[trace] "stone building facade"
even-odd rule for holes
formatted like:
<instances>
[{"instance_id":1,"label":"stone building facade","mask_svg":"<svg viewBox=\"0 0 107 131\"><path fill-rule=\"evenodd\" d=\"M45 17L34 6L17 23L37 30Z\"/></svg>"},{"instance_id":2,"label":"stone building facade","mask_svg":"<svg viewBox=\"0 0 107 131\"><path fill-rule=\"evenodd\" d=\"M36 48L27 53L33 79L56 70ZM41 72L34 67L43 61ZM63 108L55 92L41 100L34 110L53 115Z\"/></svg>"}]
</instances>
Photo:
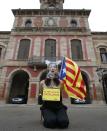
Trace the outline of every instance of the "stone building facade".
<instances>
[{"instance_id":1,"label":"stone building facade","mask_svg":"<svg viewBox=\"0 0 107 131\"><path fill-rule=\"evenodd\" d=\"M40 80L44 78L46 74L46 67L45 60L49 60L54 61L61 60L61 56L66 56L72 59L77 62L81 69L82 73L87 89L87 97L86 99L87 103L91 103L94 101L100 102L101 101L107 101L107 81L106 83L107 75L107 32L91 32L89 25L88 18L90 14L91 10L79 9L63 9L64 0L40 0L40 9L16 9L12 10L13 14L15 18L13 26L11 31L1 31L0 34L0 100L4 100L7 103L11 103L11 98L17 95L25 95L27 98L27 103L34 103L37 98L39 87ZM63 96L65 99L67 96L65 92L64 91Z\"/></svg>"}]
</instances>

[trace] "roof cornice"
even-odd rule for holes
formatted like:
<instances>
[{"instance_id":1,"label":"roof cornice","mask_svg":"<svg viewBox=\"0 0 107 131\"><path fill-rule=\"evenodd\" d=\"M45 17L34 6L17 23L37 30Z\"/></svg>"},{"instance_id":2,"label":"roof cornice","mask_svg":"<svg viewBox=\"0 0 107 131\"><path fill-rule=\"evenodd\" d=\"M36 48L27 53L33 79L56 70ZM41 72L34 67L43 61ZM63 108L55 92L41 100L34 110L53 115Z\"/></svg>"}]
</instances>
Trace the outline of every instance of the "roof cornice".
<instances>
[{"instance_id":1,"label":"roof cornice","mask_svg":"<svg viewBox=\"0 0 107 131\"><path fill-rule=\"evenodd\" d=\"M0 34L11 34L11 31L0 31Z\"/></svg>"},{"instance_id":2,"label":"roof cornice","mask_svg":"<svg viewBox=\"0 0 107 131\"><path fill-rule=\"evenodd\" d=\"M40 0L40 4L42 1ZM63 0L63 4L64 2L64 0Z\"/></svg>"},{"instance_id":3,"label":"roof cornice","mask_svg":"<svg viewBox=\"0 0 107 131\"><path fill-rule=\"evenodd\" d=\"M44 9L12 9L12 11L14 15L14 16L21 15L74 15L89 16L91 11L92 10L80 9L58 9L54 10Z\"/></svg>"},{"instance_id":4,"label":"roof cornice","mask_svg":"<svg viewBox=\"0 0 107 131\"><path fill-rule=\"evenodd\" d=\"M100 32L94 31L90 33L93 35L107 35L107 32Z\"/></svg>"}]
</instances>

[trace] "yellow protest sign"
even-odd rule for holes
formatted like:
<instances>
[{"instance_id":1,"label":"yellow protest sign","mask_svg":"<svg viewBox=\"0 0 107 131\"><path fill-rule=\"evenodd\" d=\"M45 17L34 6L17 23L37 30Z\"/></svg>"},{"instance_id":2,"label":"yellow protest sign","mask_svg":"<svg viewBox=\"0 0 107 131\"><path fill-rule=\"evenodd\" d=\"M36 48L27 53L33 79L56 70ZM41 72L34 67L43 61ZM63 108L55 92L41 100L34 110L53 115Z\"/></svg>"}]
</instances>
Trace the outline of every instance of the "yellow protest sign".
<instances>
[{"instance_id":1,"label":"yellow protest sign","mask_svg":"<svg viewBox=\"0 0 107 131\"><path fill-rule=\"evenodd\" d=\"M60 89L52 88L44 88L43 91L43 95L42 99L46 101L60 101Z\"/></svg>"}]
</instances>

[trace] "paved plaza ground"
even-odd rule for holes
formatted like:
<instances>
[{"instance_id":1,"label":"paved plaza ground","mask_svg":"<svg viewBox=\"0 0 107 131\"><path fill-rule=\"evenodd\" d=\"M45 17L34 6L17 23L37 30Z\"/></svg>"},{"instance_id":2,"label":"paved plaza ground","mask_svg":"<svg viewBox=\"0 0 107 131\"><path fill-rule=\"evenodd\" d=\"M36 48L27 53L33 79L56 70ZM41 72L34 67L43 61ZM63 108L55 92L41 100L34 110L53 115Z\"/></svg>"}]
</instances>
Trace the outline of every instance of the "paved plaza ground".
<instances>
[{"instance_id":1,"label":"paved plaza ground","mask_svg":"<svg viewBox=\"0 0 107 131\"><path fill-rule=\"evenodd\" d=\"M0 104L0 131L51 131L52 129L48 129L44 128L42 124L40 110L39 111L40 106L36 104L20 105L4 104ZM68 114L70 122L69 128L67 129L63 129L63 131L101 131L107 131L107 105L105 104L94 104L76 105L66 104L68 107ZM54 129L52 130L58 131L62 129L60 129Z\"/></svg>"}]
</instances>

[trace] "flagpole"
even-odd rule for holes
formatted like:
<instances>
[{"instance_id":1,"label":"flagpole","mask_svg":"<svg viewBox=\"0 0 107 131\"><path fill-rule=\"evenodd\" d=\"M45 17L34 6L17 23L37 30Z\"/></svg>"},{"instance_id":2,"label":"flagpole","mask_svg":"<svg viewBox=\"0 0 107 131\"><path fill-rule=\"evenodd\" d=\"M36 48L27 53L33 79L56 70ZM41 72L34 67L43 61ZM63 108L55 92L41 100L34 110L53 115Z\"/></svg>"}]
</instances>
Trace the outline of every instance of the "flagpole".
<instances>
[{"instance_id":1,"label":"flagpole","mask_svg":"<svg viewBox=\"0 0 107 131\"><path fill-rule=\"evenodd\" d=\"M61 76L61 72L63 67L62 67L65 57L63 55L62 57L61 60L62 58L61 63L61 68L59 74L59 76Z\"/></svg>"}]
</instances>

